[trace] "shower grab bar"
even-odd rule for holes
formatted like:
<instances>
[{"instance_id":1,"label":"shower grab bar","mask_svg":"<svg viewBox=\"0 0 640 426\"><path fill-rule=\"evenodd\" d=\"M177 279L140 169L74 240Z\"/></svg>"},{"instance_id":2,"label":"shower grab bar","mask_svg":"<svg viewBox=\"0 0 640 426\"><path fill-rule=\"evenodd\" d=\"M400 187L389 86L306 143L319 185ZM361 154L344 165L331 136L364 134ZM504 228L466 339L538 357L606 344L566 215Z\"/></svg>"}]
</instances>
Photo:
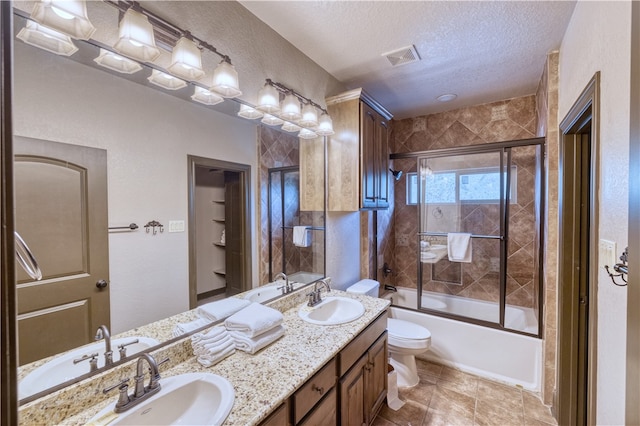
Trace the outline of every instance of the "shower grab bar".
<instances>
[{"instance_id":1,"label":"shower grab bar","mask_svg":"<svg viewBox=\"0 0 640 426\"><path fill-rule=\"evenodd\" d=\"M472 234L470 238L494 239L504 240L504 237L501 235L476 235ZM427 232L420 232L416 234L419 236L442 236L446 237L449 233Z\"/></svg>"}]
</instances>

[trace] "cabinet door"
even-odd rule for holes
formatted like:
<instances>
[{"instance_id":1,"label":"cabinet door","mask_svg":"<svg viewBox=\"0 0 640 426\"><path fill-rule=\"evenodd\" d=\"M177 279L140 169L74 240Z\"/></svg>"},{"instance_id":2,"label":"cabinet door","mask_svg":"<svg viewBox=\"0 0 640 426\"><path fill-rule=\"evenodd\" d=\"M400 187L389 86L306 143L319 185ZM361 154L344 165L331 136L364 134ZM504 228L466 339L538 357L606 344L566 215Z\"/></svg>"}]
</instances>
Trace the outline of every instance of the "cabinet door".
<instances>
[{"instance_id":1,"label":"cabinet door","mask_svg":"<svg viewBox=\"0 0 640 426\"><path fill-rule=\"evenodd\" d=\"M371 424L378 410L386 397L387 391L387 335L386 332L371 346L367 354L367 362L364 367L364 390L365 388L364 400L365 420L367 424Z\"/></svg>"},{"instance_id":2,"label":"cabinet door","mask_svg":"<svg viewBox=\"0 0 640 426\"><path fill-rule=\"evenodd\" d=\"M368 361L366 353L358 360L347 374L340 380L340 413L341 425L346 426L364 425L366 420L365 413L364 397L365 393L365 372L364 368Z\"/></svg>"},{"instance_id":3,"label":"cabinet door","mask_svg":"<svg viewBox=\"0 0 640 426\"><path fill-rule=\"evenodd\" d=\"M378 159L379 155L377 146L378 120L378 114L370 107L366 104L361 102L361 139L360 143L361 155L361 208L375 208L377 204L379 165Z\"/></svg>"},{"instance_id":4,"label":"cabinet door","mask_svg":"<svg viewBox=\"0 0 640 426\"><path fill-rule=\"evenodd\" d=\"M288 426L292 424L289 420L288 409L288 404L285 400L285 403L281 404L267 419L260 423L260 426Z\"/></svg>"},{"instance_id":5,"label":"cabinet door","mask_svg":"<svg viewBox=\"0 0 640 426\"><path fill-rule=\"evenodd\" d=\"M376 200L376 208L389 208L389 175L388 171L389 167L388 162L388 140L389 134L388 123L382 116L378 116L378 119L376 123L376 138L375 138L377 154L376 163L376 170L375 175L377 180L376 185L377 189Z\"/></svg>"}]
</instances>

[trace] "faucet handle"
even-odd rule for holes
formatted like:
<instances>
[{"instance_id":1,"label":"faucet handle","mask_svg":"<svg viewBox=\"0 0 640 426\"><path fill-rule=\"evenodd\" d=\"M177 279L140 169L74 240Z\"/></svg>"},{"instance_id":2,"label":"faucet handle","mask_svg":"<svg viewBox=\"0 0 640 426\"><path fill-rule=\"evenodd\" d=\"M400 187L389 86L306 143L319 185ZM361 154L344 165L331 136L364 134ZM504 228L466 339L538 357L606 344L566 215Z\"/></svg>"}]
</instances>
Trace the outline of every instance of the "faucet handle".
<instances>
[{"instance_id":1,"label":"faucet handle","mask_svg":"<svg viewBox=\"0 0 640 426\"><path fill-rule=\"evenodd\" d=\"M125 378L118 383L112 386L103 389L103 394L106 394L114 389L118 388L119 392L119 398L117 402L115 407L118 408L125 406L130 402L130 398L128 394L128 383L130 380L129 378Z\"/></svg>"},{"instance_id":2,"label":"faucet handle","mask_svg":"<svg viewBox=\"0 0 640 426\"><path fill-rule=\"evenodd\" d=\"M148 386L149 390L157 388L159 385L159 381L161 377L158 370L156 370L156 374L154 375L150 368L150 379L149 384ZM163 360L158 363L157 364L157 368L158 367L166 363L171 359L167 357Z\"/></svg>"},{"instance_id":3,"label":"faucet handle","mask_svg":"<svg viewBox=\"0 0 640 426\"><path fill-rule=\"evenodd\" d=\"M78 359L74 359L73 362L74 365L84 361L89 360L90 368L90 372L97 370L97 361L98 353L94 353L92 354L86 354L82 356L82 357Z\"/></svg>"},{"instance_id":4,"label":"faucet handle","mask_svg":"<svg viewBox=\"0 0 640 426\"><path fill-rule=\"evenodd\" d=\"M139 339L135 339L131 341L123 343L119 345L118 344L119 354L119 358L120 360L126 357L126 347L139 342Z\"/></svg>"}]
</instances>

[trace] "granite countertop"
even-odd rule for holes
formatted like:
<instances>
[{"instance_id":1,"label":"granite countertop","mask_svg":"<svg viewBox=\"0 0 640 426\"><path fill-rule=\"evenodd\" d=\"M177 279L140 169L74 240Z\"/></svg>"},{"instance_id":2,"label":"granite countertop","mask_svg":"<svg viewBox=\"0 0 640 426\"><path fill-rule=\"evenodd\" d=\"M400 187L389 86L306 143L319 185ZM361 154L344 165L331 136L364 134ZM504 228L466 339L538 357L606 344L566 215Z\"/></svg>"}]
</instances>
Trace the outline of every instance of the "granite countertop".
<instances>
[{"instance_id":1,"label":"granite countertop","mask_svg":"<svg viewBox=\"0 0 640 426\"><path fill-rule=\"evenodd\" d=\"M191 354L184 361L160 373L165 377L192 372L205 372L219 375L227 379L233 385L235 392L234 406L223 425L254 425L264 419L327 362L340 352L350 341L362 331L390 305L387 300L333 290L329 296L343 296L360 300L365 307L365 314L356 320L342 325L328 326L314 325L306 322L299 318L298 311L300 304L305 302L299 296L286 299L270 305L283 312L286 331L283 337L254 355L239 351L215 365L207 368L200 365ZM110 403L117 399L115 395L63 420L60 424L83 424Z\"/></svg>"}]
</instances>

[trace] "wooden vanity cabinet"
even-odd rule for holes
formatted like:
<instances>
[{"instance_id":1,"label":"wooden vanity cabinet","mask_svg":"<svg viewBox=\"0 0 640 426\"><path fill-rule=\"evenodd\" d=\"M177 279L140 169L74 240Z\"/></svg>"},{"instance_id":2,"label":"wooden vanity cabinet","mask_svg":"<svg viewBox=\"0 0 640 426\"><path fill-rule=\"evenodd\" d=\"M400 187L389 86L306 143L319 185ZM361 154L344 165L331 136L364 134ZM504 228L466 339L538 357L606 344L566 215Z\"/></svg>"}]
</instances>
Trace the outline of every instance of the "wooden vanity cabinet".
<instances>
[{"instance_id":1,"label":"wooden vanity cabinet","mask_svg":"<svg viewBox=\"0 0 640 426\"><path fill-rule=\"evenodd\" d=\"M388 145L391 115L388 111L361 89L357 89L326 99L327 109L332 118L335 134L327 138L328 170L328 211L357 211L361 209L385 209L389 207Z\"/></svg>"}]
</instances>

